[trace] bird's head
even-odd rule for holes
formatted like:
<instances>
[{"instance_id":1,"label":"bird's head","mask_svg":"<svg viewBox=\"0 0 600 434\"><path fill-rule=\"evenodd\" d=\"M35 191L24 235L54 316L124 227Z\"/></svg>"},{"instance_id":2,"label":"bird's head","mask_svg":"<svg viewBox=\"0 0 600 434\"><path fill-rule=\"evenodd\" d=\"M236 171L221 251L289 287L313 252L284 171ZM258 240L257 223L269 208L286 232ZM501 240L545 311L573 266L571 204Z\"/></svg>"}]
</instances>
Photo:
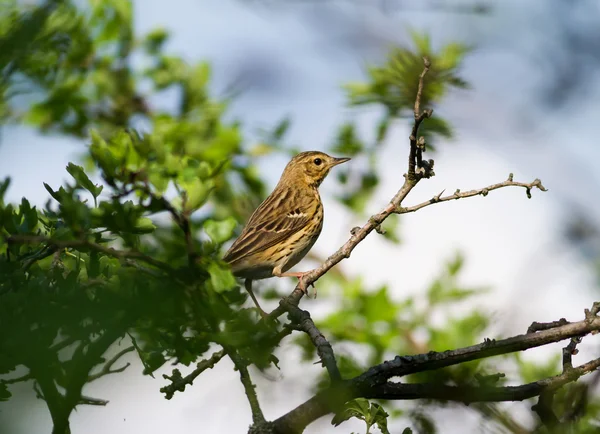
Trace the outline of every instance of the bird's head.
<instances>
[{"instance_id":1,"label":"bird's head","mask_svg":"<svg viewBox=\"0 0 600 434\"><path fill-rule=\"evenodd\" d=\"M323 152L313 151L299 153L289 162L284 171L281 179L289 182L300 183L304 183L310 186L318 187L328 174L331 168L335 166L350 160L350 158L336 158L328 155Z\"/></svg>"}]
</instances>

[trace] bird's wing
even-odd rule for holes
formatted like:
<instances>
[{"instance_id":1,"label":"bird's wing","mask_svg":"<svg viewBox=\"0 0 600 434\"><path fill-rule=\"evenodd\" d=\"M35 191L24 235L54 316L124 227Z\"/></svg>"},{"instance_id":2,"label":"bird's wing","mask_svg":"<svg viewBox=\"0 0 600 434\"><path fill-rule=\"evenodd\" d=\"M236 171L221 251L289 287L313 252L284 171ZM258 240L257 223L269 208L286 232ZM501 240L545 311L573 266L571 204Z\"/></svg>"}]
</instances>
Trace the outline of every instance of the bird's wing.
<instances>
[{"instance_id":1,"label":"bird's wing","mask_svg":"<svg viewBox=\"0 0 600 434\"><path fill-rule=\"evenodd\" d=\"M225 255L223 259L227 262L232 263L251 255L265 250L272 246L285 240L306 226L310 221L314 213L314 203L309 200L302 200L297 196L292 198L285 194L276 194L270 196L255 211L240 235Z\"/></svg>"}]
</instances>

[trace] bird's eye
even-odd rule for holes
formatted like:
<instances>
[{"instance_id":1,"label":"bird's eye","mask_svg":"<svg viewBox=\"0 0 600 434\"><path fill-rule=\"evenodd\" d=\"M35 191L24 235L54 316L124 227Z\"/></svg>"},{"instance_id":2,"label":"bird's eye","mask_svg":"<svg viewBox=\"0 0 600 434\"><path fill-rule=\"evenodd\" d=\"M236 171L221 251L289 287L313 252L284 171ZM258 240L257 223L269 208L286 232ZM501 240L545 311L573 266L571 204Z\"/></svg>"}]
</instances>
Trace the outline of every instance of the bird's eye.
<instances>
[{"instance_id":1,"label":"bird's eye","mask_svg":"<svg viewBox=\"0 0 600 434\"><path fill-rule=\"evenodd\" d=\"M314 160L314 164L318 166L319 165L321 165L322 161L323 160L319 158L315 158Z\"/></svg>"}]
</instances>

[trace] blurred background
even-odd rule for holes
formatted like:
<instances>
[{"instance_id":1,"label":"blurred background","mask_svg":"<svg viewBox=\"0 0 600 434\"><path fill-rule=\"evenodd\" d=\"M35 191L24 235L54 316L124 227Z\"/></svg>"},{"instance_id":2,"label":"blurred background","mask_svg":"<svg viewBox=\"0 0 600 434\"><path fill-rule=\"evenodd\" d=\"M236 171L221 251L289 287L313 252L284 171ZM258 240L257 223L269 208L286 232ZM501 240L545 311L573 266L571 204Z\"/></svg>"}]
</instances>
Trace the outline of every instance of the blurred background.
<instances>
[{"instance_id":1,"label":"blurred background","mask_svg":"<svg viewBox=\"0 0 600 434\"><path fill-rule=\"evenodd\" d=\"M229 117L243 119L244 136L253 138L285 116L291 120L284 146L298 150L327 150L335 140L339 125L351 121L365 137L373 137L380 110L349 107L342 83L365 80L368 65L384 63L390 46L411 44L409 29L429 35L434 48L456 41L472 47L459 72L471 88L452 90L435 111L452 125L455 137L435 141L435 177L420 183L404 204L417 204L443 191L470 190L505 180L511 171L518 181L529 182L538 177L550 191L527 199L523 190L508 188L480 197L436 205L402 217L395 233L402 242L395 244L374 233L337 267L351 278L361 276L373 287L387 285L391 298L423 294L444 265L459 255L464 259L459 285L486 288L490 291L431 320L443 324L447 317L474 310L490 312L491 322L484 335L491 338L524 333L532 321L578 320L598 297L598 260L600 253L600 203L595 199L600 185L599 109L600 85L600 3L594 0L462 1L341 0L337 1L289 0L146 0L133 2L135 33L141 36L159 27L171 33L164 49L190 62L207 60L212 66L211 90L217 95L234 95ZM123 359L133 365L122 374L105 377L87 388L85 393L111 401L106 407L80 406L71 418L72 433L246 432L251 415L237 375L226 360L201 377L187 391L167 401L158 391L172 367L166 365L151 377L141 375L142 365L133 353ZM49 197L42 184L58 185L68 177L64 169L69 161L81 162L88 140L7 121L0 131L0 175L13 178L5 200L18 203L23 195L40 207ZM267 420L276 418L310 397L321 367L302 363L301 348L284 343L278 352L283 369L254 375ZM380 183L366 206L366 216L380 211L401 185L408 147L409 123L396 121L375 156ZM7 434L50 433L50 414L27 382L11 386L13 398L0 404L0 423ZM326 211L324 230L313 251L315 259L328 257L348 238L350 229L366 220L333 199L340 187L335 179L327 179L321 189ZM492 428L482 423L483 414L460 407L435 408L435 419L443 422L440 433L506 432L507 426ZM288 157L275 152L256 160L269 189L275 185ZM337 294L324 288L317 299L301 302L315 318L326 317ZM306 433L365 431L363 423L354 419L335 429L327 417L309 426ZM528 404L510 403L500 406L525 428L535 423ZM545 363L560 352L561 343L523 353L522 359ZM574 361L584 362L599 355L597 341L585 339ZM167 92L151 97L151 107L169 107L175 97ZM405 415L390 421L390 432L397 433L412 422ZM340 353L356 351L350 346L333 346ZM420 404L401 402L395 408L416 408ZM307 269L313 264L309 258L295 268ZM284 294L292 282L278 282ZM266 301L266 307L276 306L276 300Z\"/></svg>"}]
</instances>

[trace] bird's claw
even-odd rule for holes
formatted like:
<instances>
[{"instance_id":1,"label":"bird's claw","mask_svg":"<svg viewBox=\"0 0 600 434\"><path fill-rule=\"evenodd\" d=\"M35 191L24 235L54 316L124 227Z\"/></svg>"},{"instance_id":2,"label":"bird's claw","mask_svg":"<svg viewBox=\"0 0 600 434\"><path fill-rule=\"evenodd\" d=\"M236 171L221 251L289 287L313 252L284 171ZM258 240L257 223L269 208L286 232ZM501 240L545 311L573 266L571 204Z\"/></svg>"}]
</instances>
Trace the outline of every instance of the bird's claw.
<instances>
[{"instance_id":1,"label":"bird's claw","mask_svg":"<svg viewBox=\"0 0 600 434\"><path fill-rule=\"evenodd\" d=\"M312 286L314 290L313 296L312 298L316 299L317 293L316 286L315 288L314 282L311 282L307 287L304 281L304 276L303 276L299 278L299 289L309 298L311 298L308 291L308 287L309 288Z\"/></svg>"}]
</instances>

